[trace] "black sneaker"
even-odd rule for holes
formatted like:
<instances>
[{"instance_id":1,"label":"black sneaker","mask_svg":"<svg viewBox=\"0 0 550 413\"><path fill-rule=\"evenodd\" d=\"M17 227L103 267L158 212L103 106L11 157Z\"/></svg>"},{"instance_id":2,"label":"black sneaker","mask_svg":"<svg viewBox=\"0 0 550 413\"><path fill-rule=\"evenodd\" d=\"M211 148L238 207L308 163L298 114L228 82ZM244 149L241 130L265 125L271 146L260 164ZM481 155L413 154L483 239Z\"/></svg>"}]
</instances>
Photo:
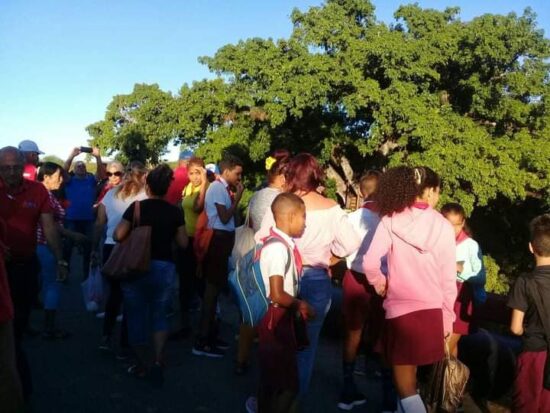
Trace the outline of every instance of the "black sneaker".
<instances>
[{"instance_id":1,"label":"black sneaker","mask_svg":"<svg viewBox=\"0 0 550 413\"><path fill-rule=\"evenodd\" d=\"M193 346L192 350L192 354L197 355L215 358L222 358L225 354L225 352L216 346L212 346L208 344L202 344L198 343Z\"/></svg>"},{"instance_id":2,"label":"black sneaker","mask_svg":"<svg viewBox=\"0 0 550 413\"><path fill-rule=\"evenodd\" d=\"M217 349L226 350L230 348L229 344L223 340L219 338L216 338L213 342L212 344L213 346L219 348Z\"/></svg>"},{"instance_id":3,"label":"black sneaker","mask_svg":"<svg viewBox=\"0 0 550 413\"><path fill-rule=\"evenodd\" d=\"M340 399L337 406L340 409L348 411L353 409L353 407L365 404L366 400L365 396L357 391L355 390L351 392L347 391L342 392Z\"/></svg>"},{"instance_id":4,"label":"black sneaker","mask_svg":"<svg viewBox=\"0 0 550 413\"><path fill-rule=\"evenodd\" d=\"M113 352L113 349L112 340L110 336L103 336L100 343L99 347L99 350L106 352Z\"/></svg>"}]
</instances>

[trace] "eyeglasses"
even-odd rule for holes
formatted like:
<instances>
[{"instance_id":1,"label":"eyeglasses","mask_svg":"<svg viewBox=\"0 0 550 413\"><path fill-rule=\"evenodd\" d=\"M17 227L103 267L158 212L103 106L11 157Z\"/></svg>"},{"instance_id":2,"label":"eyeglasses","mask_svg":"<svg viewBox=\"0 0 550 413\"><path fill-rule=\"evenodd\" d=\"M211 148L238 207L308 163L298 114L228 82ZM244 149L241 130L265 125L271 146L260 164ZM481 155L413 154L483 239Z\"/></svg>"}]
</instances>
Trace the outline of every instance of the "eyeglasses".
<instances>
[{"instance_id":1,"label":"eyeglasses","mask_svg":"<svg viewBox=\"0 0 550 413\"><path fill-rule=\"evenodd\" d=\"M118 171L117 171L113 173L111 172L106 172L107 177L116 176L116 177L120 177L124 174L122 172Z\"/></svg>"}]
</instances>

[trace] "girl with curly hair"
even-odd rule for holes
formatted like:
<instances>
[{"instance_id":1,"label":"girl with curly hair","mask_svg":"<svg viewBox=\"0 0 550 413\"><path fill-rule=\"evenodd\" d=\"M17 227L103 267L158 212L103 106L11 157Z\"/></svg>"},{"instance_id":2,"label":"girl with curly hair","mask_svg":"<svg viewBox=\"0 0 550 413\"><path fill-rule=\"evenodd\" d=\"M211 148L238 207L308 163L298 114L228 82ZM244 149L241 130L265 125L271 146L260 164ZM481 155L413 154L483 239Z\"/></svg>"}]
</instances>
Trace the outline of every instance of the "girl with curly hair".
<instances>
[{"instance_id":1,"label":"girl with curly hair","mask_svg":"<svg viewBox=\"0 0 550 413\"><path fill-rule=\"evenodd\" d=\"M455 238L452 226L441 214L434 209L438 202L441 183L438 175L429 168L401 166L389 169L380 179L376 198L382 219L377 229L369 249L363 258L363 269L369 282L380 296L385 297L384 304L386 319L383 343L383 352L393 371L394 380L399 397L399 411L419 413L426 412L423 402L417 393L416 374L417 366L430 364L444 358L444 340L453 331L454 313L453 308L457 293L456 285ZM382 273L380 264L383 257L387 257L388 269L387 277Z\"/></svg>"}]
</instances>

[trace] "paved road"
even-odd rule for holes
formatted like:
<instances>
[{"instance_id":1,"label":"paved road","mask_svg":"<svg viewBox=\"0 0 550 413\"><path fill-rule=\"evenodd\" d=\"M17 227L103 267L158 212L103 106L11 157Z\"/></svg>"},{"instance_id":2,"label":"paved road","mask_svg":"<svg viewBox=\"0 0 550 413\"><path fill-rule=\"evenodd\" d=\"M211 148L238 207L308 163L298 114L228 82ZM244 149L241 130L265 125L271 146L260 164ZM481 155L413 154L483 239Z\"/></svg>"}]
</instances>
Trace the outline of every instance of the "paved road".
<instances>
[{"instance_id":1,"label":"paved road","mask_svg":"<svg viewBox=\"0 0 550 413\"><path fill-rule=\"evenodd\" d=\"M25 344L30 358L35 388L32 404L34 413L108 413L129 412L133 413L190 412L244 412L244 402L256 387L258 373L255 365L244 378L233 375L233 362L236 350L236 341L231 340L232 347L224 359L210 359L191 355L192 339L172 342L167 345L166 369L165 373L166 383L162 389L153 389L148 383L129 377L126 373L127 363L115 360L114 356L104 354L98 350L102 321L84 310L78 276L73 276L69 284L63 289L59 325L72 333L72 337L64 341L47 342L38 337L27 339ZM324 336L321 340L310 394L304 404L303 412L335 412L340 385L341 369L341 349L339 341ZM379 412L378 397L381 388L375 381L369 382L365 377L358 377L358 386L369 395L369 404L353 410L359 412ZM222 303L223 321L222 334L225 339L233 338L237 329L237 318L235 307L225 298ZM32 326L39 329L42 325L42 311L36 310L33 315Z\"/></svg>"}]
</instances>

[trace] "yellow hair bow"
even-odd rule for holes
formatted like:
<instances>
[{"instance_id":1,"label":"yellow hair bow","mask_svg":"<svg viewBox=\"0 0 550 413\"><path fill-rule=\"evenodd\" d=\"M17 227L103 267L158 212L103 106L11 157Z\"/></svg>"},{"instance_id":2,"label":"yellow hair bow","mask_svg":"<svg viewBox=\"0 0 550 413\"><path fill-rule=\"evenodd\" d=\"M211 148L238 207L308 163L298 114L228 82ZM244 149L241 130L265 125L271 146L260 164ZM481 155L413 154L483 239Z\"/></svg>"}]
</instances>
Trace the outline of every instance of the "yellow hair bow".
<instances>
[{"instance_id":1,"label":"yellow hair bow","mask_svg":"<svg viewBox=\"0 0 550 413\"><path fill-rule=\"evenodd\" d=\"M265 161L265 168L268 172L271 169L273 165L277 160L276 158L269 156Z\"/></svg>"}]
</instances>

